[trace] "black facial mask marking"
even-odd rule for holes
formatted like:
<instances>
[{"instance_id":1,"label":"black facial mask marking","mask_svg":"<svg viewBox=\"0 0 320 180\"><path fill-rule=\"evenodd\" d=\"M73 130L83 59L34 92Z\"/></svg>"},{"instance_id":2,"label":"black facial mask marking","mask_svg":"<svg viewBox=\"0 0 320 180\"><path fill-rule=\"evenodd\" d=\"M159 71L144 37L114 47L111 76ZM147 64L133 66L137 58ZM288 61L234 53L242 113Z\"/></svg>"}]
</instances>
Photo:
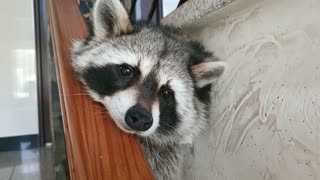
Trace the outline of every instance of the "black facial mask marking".
<instances>
[{"instance_id":1,"label":"black facial mask marking","mask_svg":"<svg viewBox=\"0 0 320 180\"><path fill-rule=\"evenodd\" d=\"M136 68L132 68L132 76L128 77L122 75L121 72L121 66L123 65L119 65L111 64L113 65L108 65L101 67L90 67L83 72L82 76L86 83L88 87L102 96L109 96L120 90L126 89L127 88L131 86L138 81L140 74L139 70Z\"/></svg>"},{"instance_id":2,"label":"black facial mask marking","mask_svg":"<svg viewBox=\"0 0 320 180\"><path fill-rule=\"evenodd\" d=\"M160 110L160 123L159 121L160 127L159 125L158 131L164 134L168 134L169 133L176 128L179 122L180 122L176 109L176 103L174 91L170 90L170 87L166 85L166 86L161 87L159 94ZM169 89L171 94L169 96L165 90Z\"/></svg>"}]
</instances>

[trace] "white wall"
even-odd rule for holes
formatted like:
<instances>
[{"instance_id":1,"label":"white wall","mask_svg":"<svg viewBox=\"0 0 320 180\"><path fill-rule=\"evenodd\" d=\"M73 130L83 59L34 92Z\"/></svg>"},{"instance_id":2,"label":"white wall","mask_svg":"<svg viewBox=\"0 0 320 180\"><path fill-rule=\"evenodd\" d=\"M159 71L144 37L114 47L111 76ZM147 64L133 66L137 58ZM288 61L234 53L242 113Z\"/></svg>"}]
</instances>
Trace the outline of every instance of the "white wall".
<instances>
[{"instance_id":1,"label":"white wall","mask_svg":"<svg viewBox=\"0 0 320 180\"><path fill-rule=\"evenodd\" d=\"M217 21L208 23L206 28L192 34L193 38L202 41L207 48L215 52L217 56L226 61L230 65L220 81L216 82L212 111L212 124L208 134L195 141L193 170L187 171L186 179L251 180L260 180L264 179L273 180L320 180L320 0L270 0L266 1L258 0L237 12L228 12L226 17Z\"/></svg>"},{"instance_id":2,"label":"white wall","mask_svg":"<svg viewBox=\"0 0 320 180\"><path fill-rule=\"evenodd\" d=\"M169 14L177 8L179 1L180 0L164 0L162 1L163 7L163 17L167 16Z\"/></svg>"},{"instance_id":3,"label":"white wall","mask_svg":"<svg viewBox=\"0 0 320 180\"><path fill-rule=\"evenodd\" d=\"M11 0L1 2L0 13L0 20L1 24L0 33L0 87L0 137L34 134L38 134L38 125L36 79L35 45L33 8L33 0Z\"/></svg>"}]
</instances>

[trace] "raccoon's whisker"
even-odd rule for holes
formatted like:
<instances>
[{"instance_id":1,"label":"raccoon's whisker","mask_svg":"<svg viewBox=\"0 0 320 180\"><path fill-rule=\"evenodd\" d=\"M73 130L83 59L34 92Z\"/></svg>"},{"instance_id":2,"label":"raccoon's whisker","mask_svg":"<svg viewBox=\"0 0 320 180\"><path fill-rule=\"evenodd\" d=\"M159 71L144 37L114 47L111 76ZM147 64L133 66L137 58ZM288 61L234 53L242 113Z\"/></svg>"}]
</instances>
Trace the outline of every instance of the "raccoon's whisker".
<instances>
[{"instance_id":1,"label":"raccoon's whisker","mask_svg":"<svg viewBox=\"0 0 320 180\"><path fill-rule=\"evenodd\" d=\"M168 124L164 124L166 123L162 124L163 126L171 128L175 128L175 127Z\"/></svg>"},{"instance_id":2,"label":"raccoon's whisker","mask_svg":"<svg viewBox=\"0 0 320 180\"><path fill-rule=\"evenodd\" d=\"M150 147L149 142L149 138L146 138L146 143L148 147ZM152 149L149 150L152 151Z\"/></svg>"},{"instance_id":3,"label":"raccoon's whisker","mask_svg":"<svg viewBox=\"0 0 320 180\"><path fill-rule=\"evenodd\" d=\"M157 132L153 135L157 137L159 145L165 144L163 140L161 139L164 137L166 137L160 133Z\"/></svg>"},{"instance_id":4,"label":"raccoon's whisker","mask_svg":"<svg viewBox=\"0 0 320 180\"><path fill-rule=\"evenodd\" d=\"M157 139L161 140L160 142L162 143L162 141L161 139L166 137L162 134L158 132L156 132L155 131L154 136L158 138ZM168 130L164 129L161 130L166 133L170 133Z\"/></svg>"},{"instance_id":5,"label":"raccoon's whisker","mask_svg":"<svg viewBox=\"0 0 320 180\"><path fill-rule=\"evenodd\" d=\"M103 114L107 115L107 113L105 112L96 112L95 115Z\"/></svg>"},{"instance_id":6,"label":"raccoon's whisker","mask_svg":"<svg viewBox=\"0 0 320 180\"><path fill-rule=\"evenodd\" d=\"M107 113L106 109L102 107L98 107L97 111L98 110L97 112L103 112Z\"/></svg>"}]
</instances>

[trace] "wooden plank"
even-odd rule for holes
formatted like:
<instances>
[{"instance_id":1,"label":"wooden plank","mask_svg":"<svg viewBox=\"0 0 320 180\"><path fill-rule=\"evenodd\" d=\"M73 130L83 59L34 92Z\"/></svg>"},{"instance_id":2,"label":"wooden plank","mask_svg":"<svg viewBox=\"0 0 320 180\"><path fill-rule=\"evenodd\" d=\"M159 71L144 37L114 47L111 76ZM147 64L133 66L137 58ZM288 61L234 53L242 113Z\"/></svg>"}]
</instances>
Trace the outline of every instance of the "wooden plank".
<instances>
[{"instance_id":1,"label":"wooden plank","mask_svg":"<svg viewBox=\"0 0 320 180\"><path fill-rule=\"evenodd\" d=\"M81 84L75 79L70 62L70 49L72 40L87 36L87 29L77 4L75 0L53 0L48 2L48 10L53 36L55 58L57 69L61 106L63 113L63 120L67 150L70 174L71 179L76 180L84 180L88 179L97 180L101 179L105 180L114 179L154 179L151 171L139 144L135 138L120 131L116 126L102 105L94 102L87 95Z\"/></svg>"}]
</instances>

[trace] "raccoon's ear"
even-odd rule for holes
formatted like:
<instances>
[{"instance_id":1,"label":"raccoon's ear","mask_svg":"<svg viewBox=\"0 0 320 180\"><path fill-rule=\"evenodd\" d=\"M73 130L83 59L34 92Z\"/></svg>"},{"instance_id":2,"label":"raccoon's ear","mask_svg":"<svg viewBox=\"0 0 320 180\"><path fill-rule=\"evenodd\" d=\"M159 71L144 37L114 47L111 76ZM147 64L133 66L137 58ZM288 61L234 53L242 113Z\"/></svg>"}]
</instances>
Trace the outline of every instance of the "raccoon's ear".
<instances>
[{"instance_id":1,"label":"raccoon's ear","mask_svg":"<svg viewBox=\"0 0 320 180\"><path fill-rule=\"evenodd\" d=\"M128 15L125 9L121 3L120 0L97 0L96 4L95 2L93 17L94 16L93 22L94 28L94 38L99 41L109 37L115 36L128 33L132 31L134 29L133 28Z\"/></svg>"},{"instance_id":2,"label":"raccoon's ear","mask_svg":"<svg viewBox=\"0 0 320 180\"><path fill-rule=\"evenodd\" d=\"M196 86L200 88L201 88L212 83L213 83L214 80L221 75L222 75L225 69L226 65L224 62L218 61L213 61L207 60L199 64L192 66L192 72L196 82Z\"/></svg>"}]
</instances>

